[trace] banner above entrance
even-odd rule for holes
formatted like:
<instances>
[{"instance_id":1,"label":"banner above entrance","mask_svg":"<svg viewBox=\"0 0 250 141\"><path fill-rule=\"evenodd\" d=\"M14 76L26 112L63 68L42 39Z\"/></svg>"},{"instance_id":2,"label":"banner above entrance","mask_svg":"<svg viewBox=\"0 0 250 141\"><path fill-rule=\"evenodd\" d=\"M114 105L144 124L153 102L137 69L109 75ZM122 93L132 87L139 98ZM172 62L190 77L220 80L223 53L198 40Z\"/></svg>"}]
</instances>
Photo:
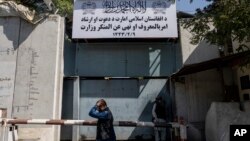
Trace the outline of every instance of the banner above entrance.
<instances>
[{"instance_id":1,"label":"banner above entrance","mask_svg":"<svg viewBox=\"0 0 250 141\"><path fill-rule=\"evenodd\" d=\"M177 31L176 4L170 0L75 0L74 5L73 30L73 38L174 38L178 36Z\"/></svg>"}]
</instances>

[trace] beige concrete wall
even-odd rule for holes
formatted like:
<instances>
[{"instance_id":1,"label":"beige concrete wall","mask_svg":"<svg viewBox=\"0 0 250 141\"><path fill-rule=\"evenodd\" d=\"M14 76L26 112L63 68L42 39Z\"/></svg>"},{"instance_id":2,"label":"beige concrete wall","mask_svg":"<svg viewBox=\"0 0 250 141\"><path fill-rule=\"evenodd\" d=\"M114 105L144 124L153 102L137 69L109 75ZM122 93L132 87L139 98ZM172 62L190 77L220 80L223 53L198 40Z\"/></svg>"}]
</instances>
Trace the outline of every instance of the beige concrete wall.
<instances>
[{"instance_id":1,"label":"beige concrete wall","mask_svg":"<svg viewBox=\"0 0 250 141\"><path fill-rule=\"evenodd\" d=\"M43 118L47 119L56 118L61 118L61 106L63 71L63 53L64 31L64 19L56 15L52 15L36 25L33 25L17 17L0 17L0 39L1 43L0 48L3 52L0 56L0 64L2 65L0 71L0 87L4 87L4 89L0 89L0 104L2 108L8 108L8 117L11 118L15 117L18 118ZM57 126L38 126L24 125L19 127L19 133L20 139L38 139L41 141L54 141L59 140L60 130Z\"/></svg>"},{"instance_id":2,"label":"beige concrete wall","mask_svg":"<svg viewBox=\"0 0 250 141\"><path fill-rule=\"evenodd\" d=\"M14 88L15 77L16 67L17 52L16 50L18 46L19 29L20 25L20 19L18 18L14 18L8 17L10 18L0 18L0 108L7 108L7 117L9 118L11 117Z\"/></svg>"},{"instance_id":3,"label":"beige concrete wall","mask_svg":"<svg viewBox=\"0 0 250 141\"><path fill-rule=\"evenodd\" d=\"M239 104L240 103L234 102L216 102L212 103L207 115L206 120L206 141L229 141L230 139L230 133L229 128L230 130L230 125L249 125L250 123L250 102L246 102L245 104L247 108L245 112L240 111Z\"/></svg>"},{"instance_id":4,"label":"beige concrete wall","mask_svg":"<svg viewBox=\"0 0 250 141\"><path fill-rule=\"evenodd\" d=\"M205 126L205 118L208 110L212 102L217 101L223 101L223 85L222 80L221 73L218 69L213 69L209 70L187 75L175 83L175 88L176 108L177 116L182 116L189 125L188 132L188 139L194 141L200 141L204 140L205 134L204 136ZM181 49L182 57L182 66L190 64L198 63L220 57L219 56L219 51L217 46L210 45L203 41L196 45L190 43L192 35L189 29L185 29L180 26Z\"/></svg>"},{"instance_id":5,"label":"beige concrete wall","mask_svg":"<svg viewBox=\"0 0 250 141\"><path fill-rule=\"evenodd\" d=\"M213 100L217 101L222 99L222 78L219 71L215 69L209 70L197 73L184 76L184 82L180 83L176 83L175 87L176 97L177 114L183 116L188 120L193 122L196 121L205 121L205 115L210 105ZM208 44L204 41L196 45L190 43L192 35L189 29L185 29L180 25L180 31L182 59L183 66L185 65L197 63L209 60L214 58L218 58L219 54L218 47Z\"/></svg>"},{"instance_id":6,"label":"beige concrete wall","mask_svg":"<svg viewBox=\"0 0 250 141\"><path fill-rule=\"evenodd\" d=\"M196 123L204 123L208 110L212 102L217 101L223 101L225 97L223 89L223 85L228 86L235 84L237 84L239 88L240 97L243 101L243 94L250 94L250 89L242 90L240 86L240 77L243 76L250 75L250 67L243 67L235 66L231 72L231 68L223 68L221 73L218 69L209 70L189 75L184 76L182 81L175 83L176 107L178 116L183 116L189 125L188 132L189 140L196 141L202 141L202 132ZM189 29L185 29L182 27L180 27L182 56L182 61L183 65L193 64L209 60L214 58L218 58L219 54L218 47L207 44L204 40L197 45L190 44L190 39L192 36ZM211 128L215 129L222 129L216 125L216 122L213 122L214 118L221 118L213 114L209 116L211 120L207 120L207 125L213 123ZM239 44L235 41L233 44L235 53ZM207 137L212 138L216 136L209 133ZM245 103L245 109L249 109L249 104ZM218 132L218 130L214 131L218 133L222 133L218 136L220 136L226 132ZM250 43L246 43L246 45L250 46ZM233 112L226 113L232 114ZM220 126L226 126L226 124ZM239 112L239 107L237 109ZM238 106L236 102L237 107ZM225 138L228 139L228 137Z\"/></svg>"},{"instance_id":7,"label":"beige concrete wall","mask_svg":"<svg viewBox=\"0 0 250 141\"><path fill-rule=\"evenodd\" d=\"M204 140L205 120L207 113L208 110L212 102L218 101L222 101L224 97L223 92L223 87L221 77L219 72L215 69L211 70L209 70L194 74L188 75L184 77L185 81L183 82L176 82L175 85L176 109L177 115L178 117L182 116L185 120L188 125L189 123L188 134L188 138L193 141L200 141Z\"/></svg>"},{"instance_id":8,"label":"beige concrete wall","mask_svg":"<svg viewBox=\"0 0 250 141\"><path fill-rule=\"evenodd\" d=\"M195 45L190 43L191 40L190 39L192 36L191 32L190 34L190 29L186 29L182 26L180 26L180 35L181 47L182 59L182 63L185 65L190 64L197 63L209 60L215 58L219 57L219 51L217 46L211 45L207 43L206 42L205 40L200 42L200 43Z\"/></svg>"}]
</instances>

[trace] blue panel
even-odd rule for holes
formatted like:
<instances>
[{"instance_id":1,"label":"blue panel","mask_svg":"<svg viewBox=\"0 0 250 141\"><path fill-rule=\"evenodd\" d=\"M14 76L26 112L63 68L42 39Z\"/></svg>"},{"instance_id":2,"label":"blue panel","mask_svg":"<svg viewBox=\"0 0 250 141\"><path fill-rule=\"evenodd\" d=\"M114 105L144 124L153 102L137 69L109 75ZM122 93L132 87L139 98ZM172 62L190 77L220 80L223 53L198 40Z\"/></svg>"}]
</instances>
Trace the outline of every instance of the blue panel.
<instances>
[{"instance_id":1,"label":"blue panel","mask_svg":"<svg viewBox=\"0 0 250 141\"><path fill-rule=\"evenodd\" d=\"M153 44L147 43L149 44L143 43L123 43L125 44L117 43L105 43L101 44L78 44L79 50L77 54L77 65L78 75L87 76L168 76L175 72L176 60L175 56L176 50L176 45L172 44L155 43Z\"/></svg>"},{"instance_id":2,"label":"blue panel","mask_svg":"<svg viewBox=\"0 0 250 141\"><path fill-rule=\"evenodd\" d=\"M81 81L81 88L83 88L81 91L81 97L96 98L103 98L101 97L110 98L138 98L139 94L138 84L136 83L139 81L135 80L83 80L85 81Z\"/></svg>"},{"instance_id":3,"label":"blue panel","mask_svg":"<svg viewBox=\"0 0 250 141\"><path fill-rule=\"evenodd\" d=\"M76 62L75 58L76 50L75 44L72 43L67 40L65 40L64 47L65 45L64 50L64 75L67 76L74 76L75 74L75 60Z\"/></svg>"},{"instance_id":4,"label":"blue panel","mask_svg":"<svg viewBox=\"0 0 250 141\"><path fill-rule=\"evenodd\" d=\"M80 44L79 47L79 52L77 58L78 75L91 76L124 76L125 74L125 55L124 48L122 47L118 47L112 44L92 44L86 45L88 44Z\"/></svg>"}]
</instances>

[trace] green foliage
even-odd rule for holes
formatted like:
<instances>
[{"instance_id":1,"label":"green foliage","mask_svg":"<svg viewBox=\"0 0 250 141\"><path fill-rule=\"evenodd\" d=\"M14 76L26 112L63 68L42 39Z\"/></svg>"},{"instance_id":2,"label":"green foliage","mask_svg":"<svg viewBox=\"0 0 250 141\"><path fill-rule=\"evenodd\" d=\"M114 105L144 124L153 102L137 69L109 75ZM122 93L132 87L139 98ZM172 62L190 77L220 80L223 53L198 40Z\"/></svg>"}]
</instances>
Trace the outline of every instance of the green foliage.
<instances>
[{"instance_id":1,"label":"green foliage","mask_svg":"<svg viewBox=\"0 0 250 141\"><path fill-rule=\"evenodd\" d=\"M59 11L58 11L60 15L64 16L69 17L71 18L73 14L73 0L52 0L55 6Z\"/></svg>"},{"instance_id":2,"label":"green foliage","mask_svg":"<svg viewBox=\"0 0 250 141\"><path fill-rule=\"evenodd\" d=\"M197 9L197 13L196 13L194 18L185 21L183 24L185 28L190 28L194 36L193 36L190 43L196 44L205 39L209 43L224 47L226 47L231 40L240 42L240 47L247 47L243 45L245 40L250 38L250 0L213 0L212 4L204 8L203 10Z\"/></svg>"},{"instance_id":3,"label":"green foliage","mask_svg":"<svg viewBox=\"0 0 250 141\"><path fill-rule=\"evenodd\" d=\"M52 13L56 11L54 10L58 10L58 14L61 14L59 15L71 18L73 14L73 0L52 0L52 1L54 5L55 6L53 11L49 11L48 7L46 5L43 0L14 0L19 4L21 4L26 6L30 8L30 9L34 9L36 12L41 13L46 13L50 12Z\"/></svg>"},{"instance_id":4,"label":"green foliage","mask_svg":"<svg viewBox=\"0 0 250 141\"><path fill-rule=\"evenodd\" d=\"M48 13L49 11L48 7L47 6L44 2L43 0L16 0L14 1L18 4L21 4L27 7L32 10L34 10L38 13Z\"/></svg>"}]
</instances>

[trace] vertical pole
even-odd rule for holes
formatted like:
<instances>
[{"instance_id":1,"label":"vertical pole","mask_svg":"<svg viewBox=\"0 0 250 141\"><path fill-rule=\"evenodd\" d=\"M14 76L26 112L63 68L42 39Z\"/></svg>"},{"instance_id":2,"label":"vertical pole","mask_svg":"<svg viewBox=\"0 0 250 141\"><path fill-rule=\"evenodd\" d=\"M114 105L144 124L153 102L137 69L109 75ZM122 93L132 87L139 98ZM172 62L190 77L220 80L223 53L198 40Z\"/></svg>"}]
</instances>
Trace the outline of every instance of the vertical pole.
<instances>
[{"instance_id":1,"label":"vertical pole","mask_svg":"<svg viewBox=\"0 0 250 141\"><path fill-rule=\"evenodd\" d=\"M0 133L1 131L0 136L1 137L0 140L3 141L7 141L8 140L9 132L10 132L8 128L9 126L6 125L6 122L4 122L3 125L0 125ZM0 108L0 118L7 118L7 108Z\"/></svg>"},{"instance_id":2,"label":"vertical pole","mask_svg":"<svg viewBox=\"0 0 250 141\"><path fill-rule=\"evenodd\" d=\"M5 130L6 126L5 125L1 125L0 128L0 136L1 138L0 139L1 141L5 141Z\"/></svg>"},{"instance_id":3,"label":"vertical pole","mask_svg":"<svg viewBox=\"0 0 250 141\"><path fill-rule=\"evenodd\" d=\"M13 132L14 136L13 134L14 141L18 141L18 135L17 131L18 129L17 125L13 125L14 131L13 130L14 134Z\"/></svg>"},{"instance_id":4,"label":"vertical pole","mask_svg":"<svg viewBox=\"0 0 250 141\"><path fill-rule=\"evenodd\" d=\"M181 124L180 127L180 135L181 141L187 141L187 131L186 126Z\"/></svg>"},{"instance_id":5,"label":"vertical pole","mask_svg":"<svg viewBox=\"0 0 250 141\"><path fill-rule=\"evenodd\" d=\"M185 124L184 121L183 117L180 117L180 135L181 141L187 141L187 130L185 125L183 124Z\"/></svg>"},{"instance_id":6,"label":"vertical pole","mask_svg":"<svg viewBox=\"0 0 250 141\"><path fill-rule=\"evenodd\" d=\"M76 76L79 76L79 71L78 73L79 67L79 59L78 61L79 55L79 44L77 40L77 43L75 45L75 50L76 48L75 53L75 70L74 71L76 72L74 72Z\"/></svg>"},{"instance_id":7,"label":"vertical pole","mask_svg":"<svg viewBox=\"0 0 250 141\"><path fill-rule=\"evenodd\" d=\"M172 118L176 116L176 111L177 111L176 107L176 103L175 90L175 81L171 79L173 78L171 76L169 79L169 87L170 91L169 89L171 98L171 105L172 103L171 108L172 114Z\"/></svg>"},{"instance_id":8,"label":"vertical pole","mask_svg":"<svg viewBox=\"0 0 250 141\"><path fill-rule=\"evenodd\" d=\"M13 127L11 126L7 126L9 127L8 134L8 141L13 141Z\"/></svg>"},{"instance_id":9,"label":"vertical pole","mask_svg":"<svg viewBox=\"0 0 250 141\"><path fill-rule=\"evenodd\" d=\"M173 127L173 131L174 133L173 134L174 138L173 136L174 140L175 141L179 141L180 139L180 131L179 127ZM178 117L175 116L174 118L174 122L177 123L178 123Z\"/></svg>"},{"instance_id":10,"label":"vertical pole","mask_svg":"<svg viewBox=\"0 0 250 141\"><path fill-rule=\"evenodd\" d=\"M73 119L78 120L79 120L79 108L80 92L80 78L78 75L78 78L77 76L75 80L74 78L73 89ZM73 126L72 129L73 129L72 132L72 141L79 141L79 126Z\"/></svg>"}]
</instances>

